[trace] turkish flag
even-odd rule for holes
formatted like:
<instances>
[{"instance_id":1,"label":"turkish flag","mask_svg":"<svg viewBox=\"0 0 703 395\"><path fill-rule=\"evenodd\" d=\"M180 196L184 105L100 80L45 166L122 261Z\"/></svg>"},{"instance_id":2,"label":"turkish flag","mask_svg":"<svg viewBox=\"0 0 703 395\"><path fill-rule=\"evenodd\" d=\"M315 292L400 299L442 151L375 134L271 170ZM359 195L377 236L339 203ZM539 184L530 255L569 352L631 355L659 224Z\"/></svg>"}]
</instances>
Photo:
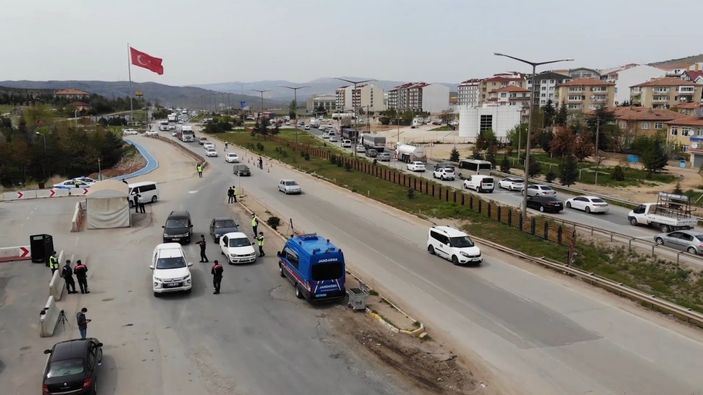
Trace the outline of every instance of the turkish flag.
<instances>
[{"instance_id":1,"label":"turkish flag","mask_svg":"<svg viewBox=\"0 0 703 395\"><path fill-rule=\"evenodd\" d=\"M130 47L130 55L132 64L147 69L160 75L164 74L163 73L162 59L147 54Z\"/></svg>"}]
</instances>

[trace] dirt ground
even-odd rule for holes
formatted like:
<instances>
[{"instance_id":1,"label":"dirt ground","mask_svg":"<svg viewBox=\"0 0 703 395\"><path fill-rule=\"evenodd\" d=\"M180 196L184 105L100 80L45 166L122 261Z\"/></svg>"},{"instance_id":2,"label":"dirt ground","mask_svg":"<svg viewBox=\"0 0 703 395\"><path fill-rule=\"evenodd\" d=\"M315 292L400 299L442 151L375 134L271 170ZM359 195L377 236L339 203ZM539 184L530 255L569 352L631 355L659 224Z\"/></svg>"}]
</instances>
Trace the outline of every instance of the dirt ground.
<instances>
[{"instance_id":1,"label":"dirt ground","mask_svg":"<svg viewBox=\"0 0 703 395\"><path fill-rule=\"evenodd\" d=\"M400 378L400 382L410 383L413 388L408 388L409 392L424 394L498 394L495 390L475 376L470 366L455 354L429 337L422 339L404 334L396 334L385 328L380 323L369 318L366 314L353 312L348 308L340 306L335 309L343 310L327 315L337 335L344 337L348 344L361 346L355 349L382 366L393 371Z\"/></svg>"}]
</instances>

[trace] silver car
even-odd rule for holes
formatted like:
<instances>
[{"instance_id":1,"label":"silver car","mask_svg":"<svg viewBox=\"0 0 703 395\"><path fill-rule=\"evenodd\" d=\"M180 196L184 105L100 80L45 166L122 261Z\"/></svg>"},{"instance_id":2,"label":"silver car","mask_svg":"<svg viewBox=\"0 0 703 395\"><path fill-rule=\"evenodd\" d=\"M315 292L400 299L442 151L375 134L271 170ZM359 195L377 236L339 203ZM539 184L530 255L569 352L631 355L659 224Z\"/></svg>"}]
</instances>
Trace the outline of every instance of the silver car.
<instances>
[{"instance_id":1,"label":"silver car","mask_svg":"<svg viewBox=\"0 0 703 395\"><path fill-rule=\"evenodd\" d=\"M654 236L654 239L657 244L688 252L692 254L703 255L703 233L693 230L679 230L672 232L658 234Z\"/></svg>"}]
</instances>

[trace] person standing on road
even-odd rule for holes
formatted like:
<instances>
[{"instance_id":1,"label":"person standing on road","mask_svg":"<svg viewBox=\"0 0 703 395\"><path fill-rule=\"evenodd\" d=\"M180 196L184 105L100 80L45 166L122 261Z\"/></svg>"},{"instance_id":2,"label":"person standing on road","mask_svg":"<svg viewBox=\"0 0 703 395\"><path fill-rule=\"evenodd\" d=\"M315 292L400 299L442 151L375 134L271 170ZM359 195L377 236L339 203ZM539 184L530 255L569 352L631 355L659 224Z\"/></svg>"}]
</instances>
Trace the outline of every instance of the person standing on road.
<instances>
[{"instance_id":1,"label":"person standing on road","mask_svg":"<svg viewBox=\"0 0 703 395\"><path fill-rule=\"evenodd\" d=\"M200 246L200 262L209 262L209 261L206 255L206 247L207 243L203 234L201 234L201 240L195 243Z\"/></svg>"},{"instance_id":2,"label":"person standing on road","mask_svg":"<svg viewBox=\"0 0 703 395\"><path fill-rule=\"evenodd\" d=\"M199 177L202 178L203 168L203 167L202 163L198 163L196 166L196 170L198 174Z\"/></svg>"},{"instance_id":3,"label":"person standing on road","mask_svg":"<svg viewBox=\"0 0 703 395\"><path fill-rule=\"evenodd\" d=\"M237 194L236 188L237 187L233 185L231 188L232 188L233 198L233 202L236 203L237 203L237 197L236 192Z\"/></svg>"},{"instance_id":4,"label":"person standing on road","mask_svg":"<svg viewBox=\"0 0 703 395\"><path fill-rule=\"evenodd\" d=\"M213 276L213 282L214 290L213 294L219 294L220 292L220 287L222 279L223 271L223 266L219 264L218 260L215 260L213 265L211 269L211 273Z\"/></svg>"},{"instance_id":5,"label":"person standing on road","mask_svg":"<svg viewBox=\"0 0 703 395\"><path fill-rule=\"evenodd\" d=\"M226 142L225 141L224 150L225 151L227 151L228 147L228 143Z\"/></svg>"},{"instance_id":6,"label":"person standing on road","mask_svg":"<svg viewBox=\"0 0 703 395\"><path fill-rule=\"evenodd\" d=\"M133 205L135 209L135 213L139 213L140 211L140 202L141 194L139 194L135 189L132 193L132 197Z\"/></svg>"},{"instance_id":7,"label":"person standing on road","mask_svg":"<svg viewBox=\"0 0 703 395\"><path fill-rule=\"evenodd\" d=\"M251 225L252 227L255 238L258 233L257 232L259 220L255 213L253 214L252 215Z\"/></svg>"},{"instance_id":8,"label":"person standing on road","mask_svg":"<svg viewBox=\"0 0 703 395\"><path fill-rule=\"evenodd\" d=\"M87 313L88 309L84 307L79 311L81 312L76 313L77 324L78 326L81 339L85 339L87 335L87 324L93 320L86 318L85 313Z\"/></svg>"},{"instance_id":9,"label":"person standing on road","mask_svg":"<svg viewBox=\"0 0 703 395\"><path fill-rule=\"evenodd\" d=\"M88 269L87 266L82 263L81 260L77 260L77 264L74 270L74 274L76 275L81 293L84 294L90 293L88 289L87 278L87 273Z\"/></svg>"},{"instance_id":10,"label":"person standing on road","mask_svg":"<svg viewBox=\"0 0 703 395\"><path fill-rule=\"evenodd\" d=\"M263 169L263 160L261 156L259 156L258 160L258 164L260 169Z\"/></svg>"},{"instance_id":11,"label":"person standing on road","mask_svg":"<svg viewBox=\"0 0 703 395\"><path fill-rule=\"evenodd\" d=\"M56 251L52 251L52 253L49 258L48 265L51 271L53 277L54 272L59 269L59 263L58 259L56 255Z\"/></svg>"},{"instance_id":12,"label":"person standing on road","mask_svg":"<svg viewBox=\"0 0 703 395\"><path fill-rule=\"evenodd\" d=\"M63 268L62 267L61 277L63 277L65 281L66 287L69 294L73 293L77 293L75 287L75 283L73 277L73 270L71 267L71 261L67 259Z\"/></svg>"},{"instance_id":13,"label":"person standing on road","mask_svg":"<svg viewBox=\"0 0 703 395\"><path fill-rule=\"evenodd\" d=\"M256 240L259 250L259 256L261 257L265 256L264 249L263 250L264 244L264 239L263 232L259 232L258 237L257 235Z\"/></svg>"},{"instance_id":14,"label":"person standing on road","mask_svg":"<svg viewBox=\"0 0 703 395\"><path fill-rule=\"evenodd\" d=\"M234 192L233 187L229 187L227 192L228 200L228 204L232 204L234 201Z\"/></svg>"}]
</instances>

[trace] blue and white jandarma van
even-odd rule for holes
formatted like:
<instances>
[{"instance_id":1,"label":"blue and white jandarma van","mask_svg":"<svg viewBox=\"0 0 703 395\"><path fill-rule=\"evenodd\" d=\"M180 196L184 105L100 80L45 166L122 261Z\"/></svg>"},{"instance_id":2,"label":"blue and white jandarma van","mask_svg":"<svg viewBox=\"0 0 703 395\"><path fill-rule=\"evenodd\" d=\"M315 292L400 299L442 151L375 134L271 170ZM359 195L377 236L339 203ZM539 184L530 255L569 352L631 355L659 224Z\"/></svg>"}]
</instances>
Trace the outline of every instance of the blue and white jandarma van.
<instances>
[{"instance_id":1,"label":"blue and white jandarma van","mask_svg":"<svg viewBox=\"0 0 703 395\"><path fill-rule=\"evenodd\" d=\"M305 234L289 238L279 255L279 271L281 276L289 279L294 286L296 297L304 298L311 302L340 299L345 296L345 269L344 256L341 250L325 238L316 234Z\"/></svg>"}]
</instances>

